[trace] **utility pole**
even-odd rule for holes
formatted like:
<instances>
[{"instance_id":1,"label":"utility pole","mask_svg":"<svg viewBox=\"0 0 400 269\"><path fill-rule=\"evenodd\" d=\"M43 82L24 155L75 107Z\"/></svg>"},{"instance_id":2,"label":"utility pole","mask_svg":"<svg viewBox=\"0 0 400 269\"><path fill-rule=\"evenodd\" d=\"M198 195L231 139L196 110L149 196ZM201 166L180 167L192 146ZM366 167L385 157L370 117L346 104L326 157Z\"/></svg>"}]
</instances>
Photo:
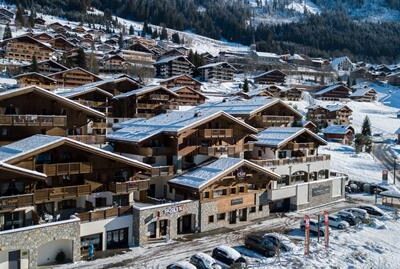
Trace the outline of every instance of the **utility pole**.
<instances>
[{"instance_id":1,"label":"utility pole","mask_svg":"<svg viewBox=\"0 0 400 269\"><path fill-rule=\"evenodd\" d=\"M396 169L397 159L398 158L394 157L393 168L393 172L394 176L393 180L393 184L396 185Z\"/></svg>"}]
</instances>

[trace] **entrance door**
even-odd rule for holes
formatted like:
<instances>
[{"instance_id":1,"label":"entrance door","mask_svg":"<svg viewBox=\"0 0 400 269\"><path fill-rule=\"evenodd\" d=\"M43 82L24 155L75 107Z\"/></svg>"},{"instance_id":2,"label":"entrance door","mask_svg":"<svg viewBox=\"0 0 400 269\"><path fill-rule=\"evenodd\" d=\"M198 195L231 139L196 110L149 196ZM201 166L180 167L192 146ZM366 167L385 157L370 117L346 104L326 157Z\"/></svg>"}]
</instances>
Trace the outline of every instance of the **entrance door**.
<instances>
[{"instance_id":1,"label":"entrance door","mask_svg":"<svg viewBox=\"0 0 400 269\"><path fill-rule=\"evenodd\" d=\"M237 212L235 209L234 211L230 211L229 214L229 223L232 224L236 224L237 218Z\"/></svg>"},{"instance_id":2,"label":"entrance door","mask_svg":"<svg viewBox=\"0 0 400 269\"><path fill-rule=\"evenodd\" d=\"M20 259L20 250L16 250L18 251L12 251L8 253L9 267L9 269L19 269L21 268Z\"/></svg>"},{"instance_id":3,"label":"entrance door","mask_svg":"<svg viewBox=\"0 0 400 269\"><path fill-rule=\"evenodd\" d=\"M247 221L247 208L243 208L245 209L240 209L239 212L239 220L242 221Z\"/></svg>"},{"instance_id":4,"label":"entrance door","mask_svg":"<svg viewBox=\"0 0 400 269\"><path fill-rule=\"evenodd\" d=\"M160 236L166 236L168 232L168 220L160 220L159 224L160 226Z\"/></svg>"},{"instance_id":5,"label":"entrance door","mask_svg":"<svg viewBox=\"0 0 400 269\"><path fill-rule=\"evenodd\" d=\"M191 233L193 232L192 225L192 214L188 214L190 215L181 216L183 217L178 218L178 234L184 234Z\"/></svg>"}]
</instances>

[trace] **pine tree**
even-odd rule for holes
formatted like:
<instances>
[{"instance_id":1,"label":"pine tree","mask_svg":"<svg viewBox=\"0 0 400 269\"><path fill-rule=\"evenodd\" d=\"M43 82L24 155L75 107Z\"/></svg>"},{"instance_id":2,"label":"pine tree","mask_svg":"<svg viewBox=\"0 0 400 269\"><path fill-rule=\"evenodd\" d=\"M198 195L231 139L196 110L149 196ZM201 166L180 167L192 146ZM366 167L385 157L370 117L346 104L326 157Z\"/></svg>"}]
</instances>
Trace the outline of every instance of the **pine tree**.
<instances>
[{"instance_id":1,"label":"pine tree","mask_svg":"<svg viewBox=\"0 0 400 269\"><path fill-rule=\"evenodd\" d=\"M35 25L35 21L36 15L34 11L32 10L31 10L28 22L29 23L29 27L33 28Z\"/></svg>"},{"instance_id":2,"label":"pine tree","mask_svg":"<svg viewBox=\"0 0 400 269\"><path fill-rule=\"evenodd\" d=\"M83 48L79 48L77 52L77 66L82 68L85 69L87 68L86 60L86 56L84 51Z\"/></svg>"},{"instance_id":3,"label":"pine tree","mask_svg":"<svg viewBox=\"0 0 400 269\"><path fill-rule=\"evenodd\" d=\"M15 20L16 22L19 26L23 26L25 25L24 14L24 9L20 6L17 7L17 8Z\"/></svg>"},{"instance_id":4,"label":"pine tree","mask_svg":"<svg viewBox=\"0 0 400 269\"><path fill-rule=\"evenodd\" d=\"M129 35L134 35L134 29L132 25L130 25L129 30Z\"/></svg>"},{"instance_id":5,"label":"pine tree","mask_svg":"<svg viewBox=\"0 0 400 269\"><path fill-rule=\"evenodd\" d=\"M168 33L165 27L166 26L163 26L161 31L160 38L162 40L168 40Z\"/></svg>"},{"instance_id":6,"label":"pine tree","mask_svg":"<svg viewBox=\"0 0 400 269\"><path fill-rule=\"evenodd\" d=\"M148 33L149 29L148 25L147 20L145 20L143 26L141 34L142 37L146 37L144 36Z\"/></svg>"},{"instance_id":7,"label":"pine tree","mask_svg":"<svg viewBox=\"0 0 400 269\"><path fill-rule=\"evenodd\" d=\"M179 34L175 32L176 33L172 34L172 42L178 44L180 44L180 39Z\"/></svg>"},{"instance_id":8,"label":"pine tree","mask_svg":"<svg viewBox=\"0 0 400 269\"><path fill-rule=\"evenodd\" d=\"M7 39L12 38L12 34L11 29L8 23L5 27L3 35L3 40Z\"/></svg>"},{"instance_id":9,"label":"pine tree","mask_svg":"<svg viewBox=\"0 0 400 269\"><path fill-rule=\"evenodd\" d=\"M362 126L362 130L361 132L363 136L367 136L367 137L371 136L371 128L370 121L367 115L364 119Z\"/></svg>"},{"instance_id":10,"label":"pine tree","mask_svg":"<svg viewBox=\"0 0 400 269\"><path fill-rule=\"evenodd\" d=\"M249 92L249 84L247 78L244 80L244 83L242 87L242 91L246 93Z\"/></svg>"},{"instance_id":11,"label":"pine tree","mask_svg":"<svg viewBox=\"0 0 400 269\"><path fill-rule=\"evenodd\" d=\"M120 49L123 49L124 45L124 41L122 33L119 35L118 42L118 44Z\"/></svg>"},{"instance_id":12,"label":"pine tree","mask_svg":"<svg viewBox=\"0 0 400 269\"><path fill-rule=\"evenodd\" d=\"M38 72L38 65L36 55L34 54L32 58L31 68L31 72Z\"/></svg>"}]
</instances>

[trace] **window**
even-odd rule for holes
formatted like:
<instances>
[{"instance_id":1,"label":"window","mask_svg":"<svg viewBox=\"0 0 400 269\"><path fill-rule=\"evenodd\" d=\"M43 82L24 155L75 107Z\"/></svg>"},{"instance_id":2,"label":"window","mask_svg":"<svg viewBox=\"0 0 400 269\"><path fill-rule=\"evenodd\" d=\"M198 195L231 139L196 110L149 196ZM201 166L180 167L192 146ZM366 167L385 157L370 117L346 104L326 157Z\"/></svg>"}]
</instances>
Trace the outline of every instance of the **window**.
<instances>
[{"instance_id":1,"label":"window","mask_svg":"<svg viewBox=\"0 0 400 269\"><path fill-rule=\"evenodd\" d=\"M236 188L231 188L231 194L236 194Z\"/></svg>"},{"instance_id":2,"label":"window","mask_svg":"<svg viewBox=\"0 0 400 269\"><path fill-rule=\"evenodd\" d=\"M263 206L261 205L259 205L259 211L263 211Z\"/></svg>"},{"instance_id":3,"label":"window","mask_svg":"<svg viewBox=\"0 0 400 269\"><path fill-rule=\"evenodd\" d=\"M97 251L101 251L102 249L102 233L98 233L100 234L95 234L87 236L81 237L81 251L87 251L90 244L93 244L95 250Z\"/></svg>"},{"instance_id":4,"label":"window","mask_svg":"<svg viewBox=\"0 0 400 269\"><path fill-rule=\"evenodd\" d=\"M224 213L219 213L221 214L217 214L217 220L225 220L226 216L226 214Z\"/></svg>"},{"instance_id":5,"label":"window","mask_svg":"<svg viewBox=\"0 0 400 269\"><path fill-rule=\"evenodd\" d=\"M204 194L204 198L210 198L210 193L208 192L204 192L203 196Z\"/></svg>"},{"instance_id":6,"label":"window","mask_svg":"<svg viewBox=\"0 0 400 269\"><path fill-rule=\"evenodd\" d=\"M107 249L126 248L128 247L128 228L125 228L121 229L110 231L107 232Z\"/></svg>"},{"instance_id":7,"label":"window","mask_svg":"<svg viewBox=\"0 0 400 269\"><path fill-rule=\"evenodd\" d=\"M209 223L213 223L214 221L214 216L212 215L208 217L208 221Z\"/></svg>"},{"instance_id":8,"label":"window","mask_svg":"<svg viewBox=\"0 0 400 269\"><path fill-rule=\"evenodd\" d=\"M240 186L239 188L239 192L242 193L246 192L245 191L245 187L244 186Z\"/></svg>"},{"instance_id":9,"label":"window","mask_svg":"<svg viewBox=\"0 0 400 269\"><path fill-rule=\"evenodd\" d=\"M285 151L279 151L278 154L278 158L281 159L288 157L287 156L287 152Z\"/></svg>"},{"instance_id":10,"label":"window","mask_svg":"<svg viewBox=\"0 0 400 269\"><path fill-rule=\"evenodd\" d=\"M223 189L219 190L215 190L214 193L214 198L222 196L226 196L227 194L227 189Z\"/></svg>"},{"instance_id":11,"label":"window","mask_svg":"<svg viewBox=\"0 0 400 269\"><path fill-rule=\"evenodd\" d=\"M315 150L309 150L309 155L314 155L315 154Z\"/></svg>"},{"instance_id":12,"label":"window","mask_svg":"<svg viewBox=\"0 0 400 269\"><path fill-rule=\"evenodd\" d=\"M129 204L129 195L127 194L123 194L125 195L117 195L113 196L113 204L120 206L128 206ZM96 207L97 205L97 199L96 201Z\"/></svg>"},{"instance_id":13,"label":"window","mask_svg":"<svg viewBox=\"0 0 400 269\"><path fill-rule=\"evenodd\" d=\"M249 211L249 213L255 213L256 211L256 207L251 207Z\"/></svg>"},{"instance_id":14,"label":"window","mask_svg":"<svg viewBox=\"0 0 400 269\"><path fill-rule=\"evenodd\" d=\"M95 206L98 207L103 207L107 206L107 199L104 197L97 197L99 198L95 198Z\"/></svg>"}]
</instances>

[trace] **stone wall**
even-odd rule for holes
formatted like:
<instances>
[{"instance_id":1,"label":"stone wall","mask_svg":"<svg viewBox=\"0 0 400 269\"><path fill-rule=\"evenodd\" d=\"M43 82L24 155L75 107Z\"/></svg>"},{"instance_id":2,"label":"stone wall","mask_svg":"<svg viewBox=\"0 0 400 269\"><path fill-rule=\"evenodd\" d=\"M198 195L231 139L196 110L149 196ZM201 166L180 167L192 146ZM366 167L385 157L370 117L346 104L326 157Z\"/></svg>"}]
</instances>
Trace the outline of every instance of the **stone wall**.
<instances>
[{"instance_id":1,"label":"stone wall","mask_svg":"<svg viewBox=\"0 0 400 269\"><path fill-rule=\"evenodd\" d=\"M78 261L80 258L80 223L79 219L74 219L72 220L63 221L40 225L31 226L7 231L0 232L0 247L1 251L7 251L20 250L22 259L29 257L29 269L37 268L38 255L40 247L56 240L72 240L72 262Z\"/></svg>"}]
</instances>

